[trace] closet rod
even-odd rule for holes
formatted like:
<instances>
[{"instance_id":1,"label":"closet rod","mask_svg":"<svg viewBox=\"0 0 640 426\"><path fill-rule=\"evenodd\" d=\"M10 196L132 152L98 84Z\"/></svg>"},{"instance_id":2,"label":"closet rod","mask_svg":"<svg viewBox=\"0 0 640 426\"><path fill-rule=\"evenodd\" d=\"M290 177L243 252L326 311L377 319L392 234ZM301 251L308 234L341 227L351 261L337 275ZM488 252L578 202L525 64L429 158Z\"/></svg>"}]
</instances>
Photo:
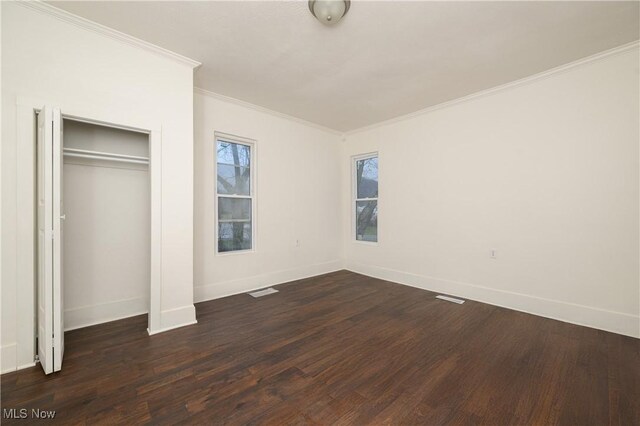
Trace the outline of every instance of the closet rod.
<instances>
[{"instance_id":1,"label":"closet rod","mask_svg":"<svg viewBox=\"0 0 640 426\"><path fill-rule=\"evenodd\" d=\"M85 150L69 148L64 148L64 156L71 157L84 158L102 160L123 162L139 164L148 164L150 160L146 157L128 155Z\"/></svg>"},{"instance_id":2,"label":"closet rod","mask_svg":"<svg viewBox=\"0 0 640 426\"><path fill-rule=\"evenodd\" d=\"M145 160L148 161L148 157L139 156L135 156L123 154L111 153L99 151L95 151L87 150L72 148L64 148L64 153L79 153L84 154L104 156L121 158L141 160Z\"/></svg>"},{"instance_id":3,"label":"closet rod","mask_svg":"<svg viewBox=\"0 0 640 426\"><path fill-rule=\"evenodd\" d=\"M70 157L85 158L91 159L102 160L121 162L128 163L143 164L147 165L149 160L138 160L122 158L101 156L97 155L84 154L68 153L64 153L64 156Z\"/></svg>"}]
</instances>

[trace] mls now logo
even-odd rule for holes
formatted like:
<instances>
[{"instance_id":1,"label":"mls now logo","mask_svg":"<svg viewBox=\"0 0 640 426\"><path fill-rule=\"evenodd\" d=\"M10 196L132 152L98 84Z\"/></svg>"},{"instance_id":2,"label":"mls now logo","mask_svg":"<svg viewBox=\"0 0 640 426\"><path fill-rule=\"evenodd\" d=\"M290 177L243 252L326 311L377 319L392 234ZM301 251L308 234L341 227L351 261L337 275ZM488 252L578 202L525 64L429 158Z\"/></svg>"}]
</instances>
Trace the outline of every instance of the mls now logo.
<instances>
[{"instance_id":1,"label":"mls now logo","mask_svg":"<svg viewBox=\"0 0 640 426\"><path fill-rule=\"evenodd\" d=\"M14 409L3 409L2 417L6 419L24 419L28 418L35 419L53 419L57 413L53 410L49 410L33 409L29 410L24 408L22 409L12 408Z\"/></svg>"},{"instance_id":2,"label":"mls now logo","mask_svg":"<svg viewBox=\"0 0 640 426\"><path fill-rule=\"evenodd\" d=\"M17 409L13 408L15 409L3 409L3 418L8 419L24 419L28 417L28 410L26 409Z\"/></svg>"}]
</instances>

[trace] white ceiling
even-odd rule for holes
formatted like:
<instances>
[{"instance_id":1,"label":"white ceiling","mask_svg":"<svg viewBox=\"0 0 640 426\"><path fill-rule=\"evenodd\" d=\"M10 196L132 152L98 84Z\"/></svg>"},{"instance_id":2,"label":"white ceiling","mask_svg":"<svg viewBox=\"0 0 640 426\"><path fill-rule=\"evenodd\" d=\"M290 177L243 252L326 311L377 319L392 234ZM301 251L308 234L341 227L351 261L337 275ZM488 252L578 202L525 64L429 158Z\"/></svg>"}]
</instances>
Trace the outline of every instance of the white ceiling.
<instances>
[{"instance_id":1,"label":"white ceiling","mask_svg":"<svg viewBox=\"0 0 640 426\"><path fill-rule=\"evenodd\" d=\"M586 1L552 2L373 2L356 0L344 20L334 27L323 26L311 16L306 2L155 2L54 2L55 6L202 62L194 77L197 87L249 102L341 131L347 131L388 119L525 77L640 38L639 2Z\"/></svg>"}]
</instances>

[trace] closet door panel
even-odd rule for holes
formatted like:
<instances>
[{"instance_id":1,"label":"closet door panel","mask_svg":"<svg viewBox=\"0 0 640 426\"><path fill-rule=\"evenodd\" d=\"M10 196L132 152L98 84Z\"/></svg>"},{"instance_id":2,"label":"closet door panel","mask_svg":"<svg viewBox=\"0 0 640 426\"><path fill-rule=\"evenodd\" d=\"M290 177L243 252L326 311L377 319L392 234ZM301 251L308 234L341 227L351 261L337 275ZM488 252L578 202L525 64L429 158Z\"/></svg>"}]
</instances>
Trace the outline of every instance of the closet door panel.
<instances>
[{"instance_id":1,"label":"closet door panel","mask_svg":"<svg viewBox=\"0 0 640 426\"><path fill-rule=\"evenodd\" d=\"M38 113L37 146L38 251L37 310L38 331L37 338L38 357L45 374L61 370L64 346L62 292L62 201L62 154L61 115L59 109L46 106Z\"/></svg>"},{"instance_id":2,"label":"closet door panel","mask_svg":"<svg viewBox=\"0 0 640 426\"><path fill-rule=\"evenodd\" d=\"M37 119L37 194L38 204L37 208L38 236L37 301L37 344L39 361L46 375L53 372L53 236L53 110L45 105L39 113Z\"/></svg>"},{"instance_id":3,"label":"closet door panel","mask_svg":"<svg viewBox=\"0 0 640 426\"><path fill-rule=\"evenodd\" d=\"M53 250L53 336L54 359L53 371L61 371L64 351L64 319L63 284L63 259L64 223L63 168L63 152L62 119L60 111L57 107L53 111L52 147L53 165L52 169L53 175L53 229L54 233Z\"/></svg>"}]
</instances>

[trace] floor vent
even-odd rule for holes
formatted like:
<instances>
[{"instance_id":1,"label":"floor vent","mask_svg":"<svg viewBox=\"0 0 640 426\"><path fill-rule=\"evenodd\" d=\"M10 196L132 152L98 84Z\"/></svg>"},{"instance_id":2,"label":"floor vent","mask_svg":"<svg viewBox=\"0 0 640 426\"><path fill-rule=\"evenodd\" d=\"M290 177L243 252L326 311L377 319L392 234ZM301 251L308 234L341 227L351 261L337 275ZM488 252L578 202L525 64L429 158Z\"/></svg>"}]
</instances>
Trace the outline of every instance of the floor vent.
<instances>
[{"instance_id":1,"label":"floor vent","mask_svg":"<svg viewBox=\"0 0 640 426\"><path fill-rule=\"evenodd\" d=\"M445 300L451 302L459 304L462 304L466 301L464 300L455 298L447 296L441 295L436 296L437 299Z\"/></svg>"},{"instance_id":2,"label":"floor vent","mask_svg":"<svg viewBox=\"0 0 640 426\"><path fill-rule=\"evenodd\" d=\"M255 298L256 298L260 297L279 292L275 289L270 287L262 290L260 290L253 292L247 293L250 295Z\"/></svg>"}]
</instances>

